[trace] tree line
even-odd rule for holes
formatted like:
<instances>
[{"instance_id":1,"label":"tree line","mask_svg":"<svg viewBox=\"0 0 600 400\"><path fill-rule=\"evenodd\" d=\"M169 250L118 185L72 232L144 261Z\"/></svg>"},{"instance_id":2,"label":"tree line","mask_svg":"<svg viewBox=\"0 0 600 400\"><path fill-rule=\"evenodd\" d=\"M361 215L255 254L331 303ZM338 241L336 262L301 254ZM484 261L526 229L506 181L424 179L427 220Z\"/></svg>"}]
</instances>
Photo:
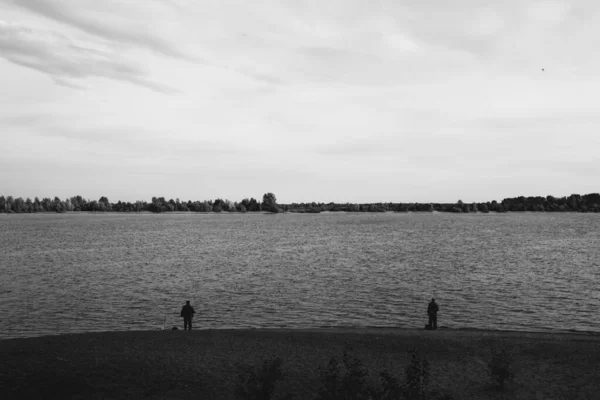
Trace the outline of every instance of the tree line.
<instances>
[{"instance_id":1,"label":"tree line","mask_svg":"<svg viewBox=\"0 0 600 400\"><path fill-rule=\"evenodd\" d=\"M265 193L261 201L254 198L246 198L239 202L219 198L214 200L194 201L168 200L164 197L152 197L151 201L122 202L111 202L104 196L96 200L86 199L79 195L64 199L56 198L26 198L0 195L0 213L77 212L151 212L155 213L174 212L270 212L274 213L285 212L310 213L331 212L384 212L388 211L401 212L441 212L464 213L480 212L484 213L495 212L600 212L600 194L596 193L582 195L574 194L567 197L546 196L506 198L500 202L495 201L466 203L459 200L455 203L333 203L302 203L278 204L274 193Z\"/></svg>"},{"instance_id":2,"label":"tree line","mask_svg":"<svg viewBox=\"0 0 600 400\"><path fill-rule=\"evenodd\" d=\"M116 202L111 202L104 196L97 200L86 199L79 195L62 200L58 197L41 199L37 197L24 199L20 197L6 196L0 195L0 213L7 213L70 212L140 212L144 211L158 213L179 211L180 212L255 212L259 211L278 212L287 211L285 207L277 205L276 196L271 193L265 193L261 202L251 197L244 199L240 202L235 202L225 199L220 199L200 201L193 201L167 200L163 197L152 197L150 202L145 201L127 202L120 201Z\"/></svg>"}]
</instances>

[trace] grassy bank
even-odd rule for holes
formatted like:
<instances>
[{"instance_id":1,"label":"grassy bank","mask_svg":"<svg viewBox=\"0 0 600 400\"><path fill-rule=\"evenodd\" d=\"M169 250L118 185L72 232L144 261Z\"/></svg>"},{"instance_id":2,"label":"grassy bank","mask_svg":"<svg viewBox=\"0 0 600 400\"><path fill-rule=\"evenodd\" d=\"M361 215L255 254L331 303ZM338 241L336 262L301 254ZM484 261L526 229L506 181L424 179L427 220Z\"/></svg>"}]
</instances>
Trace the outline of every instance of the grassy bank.
<instances>
[{"instance_id":1,"label":"grassy bank","mask_svg":"<svg viewBox=\"0 0 600 400\"><path fill-rule=\"evenodd\" d=\"M233 387L246 366L258 366L264 359L274 356L281 358L286 379L277 386L275 397L287 393L294 393L298 399L312 399L321 383L318 368L326 365L332 356L340 361L344 349L352 348L352 354L362 360L374 380L384 368L401 379L410 360L409 349L416 347L430 364L431 386L447 389L457 399L600 399L600 336L561 334L442 330L434 331L378 329L336 330L282 330L227 330L112 332L65 335L0 341L0 398L131 398L234 399ZM502 394L491 382L487 374L487 364L490 358L490 347L504 342L514 355L515 378Z\"/></svg>"}]
</instances>

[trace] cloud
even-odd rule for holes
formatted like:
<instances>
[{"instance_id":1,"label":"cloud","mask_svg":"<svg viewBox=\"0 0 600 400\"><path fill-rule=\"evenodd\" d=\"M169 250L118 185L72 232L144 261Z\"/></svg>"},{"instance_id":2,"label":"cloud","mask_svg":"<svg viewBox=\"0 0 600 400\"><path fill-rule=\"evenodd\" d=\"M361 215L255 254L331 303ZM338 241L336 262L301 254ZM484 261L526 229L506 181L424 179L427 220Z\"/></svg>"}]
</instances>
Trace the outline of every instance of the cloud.
<instances>
[{"instance_id":1,"label":"cloud","mask_svg":"<svg viewBox=\"0 0 600 400\"><path fill-rule=\"evenodd\" d=\"M1 19L11 22L0 25L1 104L0 131L27 139L0 150L0 159L13 159L13 168L2 171L14 187L36 187L18 172L42 161L69 166L71 178L88 163L129 173L174 174L157 183L151 178L138 187L117 173L89 183L89 189L116 193L115 185L122 185L122 192L137 198L136 192L165 185L164 190L204 191L210 195L264 185L276 193L286 187L290 198L336 195L341 200L355 199L357 182L370 180L374 197L392 195L404 186L436 196L495 196L506 188L515 191L539 181L551 188L559 184L549 168L554 164L572 187L589 180L594 171L598 99L600 58L595 56L599 23L596 3L534 0L525 4L516 0L498 3L464 0L459 5L430 0L383 1L333 0L324 3L308 0L194 2L187 0L132 1L106 0L0 0ZM292 183L261 171L282 171L300 177ZM138 88L147 88L159 93L171 91L165 84L185 90L176 96L160 96ZM80 187L62 177L52 183L58 187ZM200 64L184 62L198 54L207 61ZM93 88L85 93L58 87ZM174 179L181 171L190 171L188 178ZM197 177L202 185L190 185L190 177ZM82 173L77 185L88 185Z\"/></svg>"},{"instance_id":2,"label":"cloud","mask_svg":"<svg viewBox=\"0 0 600 400\"><path fill-rule=\"evenodd\" d=\"M23 25L13 24L0 20L0 56L15 64L39 71L52 77L57 84L80 89L85 87L80 80L89 77L100 77L129 83L163 93L171 93L175 90L146 78L146 72L134 62L126 59L113 51L88 48L76 44L66 37L51 31L31 28Z\"/></svg>"},{"instance_id":3,"label":"cloud","mask_svg":"<svg viewBox=\"0 0 600 400\"><path fill-rule=\"evenodd\" d=\"M538 2L533 2L527 9L527 14L532 20L543 23L552 24L557 24L563 22L570 14L571 5L565 2L559 1L540 1Z\"/></svg>"},{"instance_id":4,"label":"cloud","mask_svg":"<svg viewBox=\"0 0 600 400\"><path fill-rule=\"evenodd\" d=\"M173 160L180 160L193 164L200 157L217 160L221 157L239 157L244 154L245 149L242 145L215 140L184 137L179 137L175 135L165 136L163 132L146 127L118 126L111 123L98 124L93 127L77 128L70 125L78 122L74 119L66 121L57 121L52 116L31 114L31 124L44 129L38 129L36 133L28 135L34 140L63 141L84 150L100 154L122 155L127 158L119 161L126 164L135 159L167 158ZM23 121L25 116L20 116Z\"/></svg>"},{"instance_id":5,"label":"cloud","mask_svg":"<svg viewBox=\"0 0 600 400\"><path fill-rule=\"evenodd\" d=\"M92 35L119 43L137 46L141 46L163 55L188 61L198 62L200 59L183 53L176 49L175 46L149 33L148 26L142 26L133 23L135 16L124 23L107 23L116 19L106 15L106 12L101 13L102 22L94 20L86 15L92 14L97 2L87 2L83 1L71 2L68 7L61 3L39 0L18 0L10 3L45 17L78 29ZM113 4L116 10L119 10L118 4ZM76 12L78 5L82 12Z\"/></svg>"}]
</instances>

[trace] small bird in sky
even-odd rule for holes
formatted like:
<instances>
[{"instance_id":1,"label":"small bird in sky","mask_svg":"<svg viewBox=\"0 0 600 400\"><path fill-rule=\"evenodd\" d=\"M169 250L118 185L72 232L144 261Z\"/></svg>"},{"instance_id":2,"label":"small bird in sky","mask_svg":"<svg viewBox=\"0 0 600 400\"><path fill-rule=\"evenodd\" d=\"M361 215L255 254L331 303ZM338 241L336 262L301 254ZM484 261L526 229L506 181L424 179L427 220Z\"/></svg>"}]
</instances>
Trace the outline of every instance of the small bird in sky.
<instances>
[{"instance_id":1,"label":"small bird in sky","mask_svg":"<svg viewBox=\"0 0 600 400\"><path fill-rule=\"evenodd\" d=\"M543 69L542 67L542 71L545 71L544 67Z\"/></svg>"}]
</instances>

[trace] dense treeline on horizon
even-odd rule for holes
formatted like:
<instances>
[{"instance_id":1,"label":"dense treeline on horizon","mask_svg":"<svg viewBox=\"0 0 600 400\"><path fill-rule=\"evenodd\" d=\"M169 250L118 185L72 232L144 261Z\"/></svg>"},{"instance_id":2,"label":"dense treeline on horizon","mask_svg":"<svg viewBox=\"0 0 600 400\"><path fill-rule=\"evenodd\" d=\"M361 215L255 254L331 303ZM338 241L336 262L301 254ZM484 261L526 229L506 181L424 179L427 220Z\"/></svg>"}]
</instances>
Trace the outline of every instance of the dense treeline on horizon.
<instances>
[{"instance_id":1,"label":"dense treeline on horizon","mask_svg":"<svg viewBox=\"0 0 600 400\"><path fill-rule=\"evenodd\" d=\"M238 202L223 199L196 201L167 200L163 197L153 197L150 202L143 201L129 202L111 202L104 196L97 200L84 199L81 195L62 200L58 197L50 198L27 198L8 196L0 196L0 213L75 212L151 212L155 213L172 212L275 212L319 213L323 211L338 212L384 212L388 211L401 212L451 212L456 213L487 212L521 212L525 211L540 212L600 212L600 194L594 193L583 195L573 194L567 197L559 197L547 196L506 198L500 202L495 201L475 203L463 203L460 199L455 203L332 203L302 203L278 204L274 193L265 193L261 202L251 197Z\"/></svg>"}]
</instances>

